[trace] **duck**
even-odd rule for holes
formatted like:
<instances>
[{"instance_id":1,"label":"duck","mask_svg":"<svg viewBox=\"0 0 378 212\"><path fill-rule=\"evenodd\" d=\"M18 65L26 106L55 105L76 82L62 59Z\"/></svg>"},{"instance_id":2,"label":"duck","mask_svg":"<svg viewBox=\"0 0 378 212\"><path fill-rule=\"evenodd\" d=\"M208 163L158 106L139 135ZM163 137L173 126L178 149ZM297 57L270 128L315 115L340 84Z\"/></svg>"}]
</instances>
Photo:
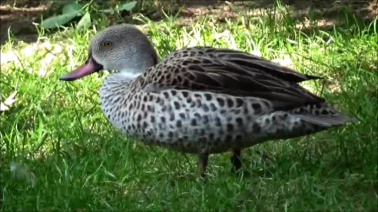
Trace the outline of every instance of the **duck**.
<instances>
[{"instance_id":1,"label":"duck","mask_svg":"<svg viewBox=\"0 0 378 212\"><path fill-rule=\"evenodd\" d=\"M103 70L111 72L103 80L100 89L100 107L107 120L127 137L134 138L147 145L156 146L180 152L198 155L198 171L201 176L205 176L209 155L232 152L231 161L232 171L238 171L242 168L241 155L242 150L263 142L300 137L343 125L353 120L351 116L336 109L322 97L315 94L302 87L299 83L309 80L318 80L324 78L311 75L304 74L259 56L237 50L204 46L186 47L171 53L164 58L160 59L150 39L134 25L124 23L108 27L96 33L91 39L88 50L88 58L84 64L59 78L63 81L73 81Z\"/></svg>"}]
</instances>

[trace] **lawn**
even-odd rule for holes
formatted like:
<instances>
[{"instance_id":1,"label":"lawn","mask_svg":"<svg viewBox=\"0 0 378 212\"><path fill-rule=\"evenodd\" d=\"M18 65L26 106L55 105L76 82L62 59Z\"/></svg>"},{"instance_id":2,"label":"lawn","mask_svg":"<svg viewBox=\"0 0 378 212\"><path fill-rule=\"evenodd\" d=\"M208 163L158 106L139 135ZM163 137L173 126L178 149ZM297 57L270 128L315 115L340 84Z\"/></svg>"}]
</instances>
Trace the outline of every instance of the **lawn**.
<instances>
[{"instance_id":1,"label":"lawn","mask_svg":"<svg viewBox=\"0 0 378 212\"><path fill-rule=\"evenodd\" d=\"M378 198L377 161L377 134L378 88L377 53L378 45L377 20L368 23L360 21L348 13L340 13L335 25L324 29L318 28L315 20L306 20L310 24L305 30L300 27L305 20L297 19L284 7L279 7L274 15L266 11L257 17L241 13L234 19L226 19L224 23L214 23L209 16L199 17L197 21L184 25L179 23L176 16L168 16L160 21L153 21L138 14L134 16L145 23L141 26L150 37L161 57L186 46L205 45L235 49L258 54L270 59L277 59L301 72L325 77L324 80L302 83L305 87L322 96L341 110L356 116L360 121L319 133L295 139L273 141L260 144L245 150L242 155L243 169L240 175L230 173L230 153L212 155L209 160L207 181L198 178L196 170L197 155L184 154L157 147L150 147L126 137L116 130L107 122L100 109L99 100L99 86L106 73L99 75L95 74L74 82L64 82L57 80L60 76L70 71L86 59L88 43L96 31L106 27L105 22L100 20L86 32L79 32L71 28L65 28L53 33L40 29L38 43L33 45L9 40L1 49L2 54L11 51L18 55L17 60L1 61L1 96L3 101L16 90L16 100L7 111L1 112L1 175L1 211L235 211L376 211Z\"/></svg>"}]
</instances>

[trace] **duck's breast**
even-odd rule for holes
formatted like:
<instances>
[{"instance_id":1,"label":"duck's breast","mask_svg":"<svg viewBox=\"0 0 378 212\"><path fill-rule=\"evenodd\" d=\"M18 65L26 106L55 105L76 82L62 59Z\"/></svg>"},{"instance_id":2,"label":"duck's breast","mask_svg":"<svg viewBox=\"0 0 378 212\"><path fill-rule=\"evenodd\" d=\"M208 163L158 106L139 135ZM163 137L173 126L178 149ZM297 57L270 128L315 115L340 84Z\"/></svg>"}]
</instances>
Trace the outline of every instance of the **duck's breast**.
<instances>
[{"instance_id":1,"label":"duck's breast","mask_svg":"<svg viewBox=\"0 0 378 212\"><path fill-rule=\"evenodd\" d=\"M218 152L225 151L235 146L251 145L255 139L251 135L254 129L256 132L255 137L259 139L261 132L258 126L253 126L255 120L262 115L268 113L271 109L269 102L258 98L246 97L236 97L228 95L196 91L167 89L159 92L149 92L139 91L132 94L128 95L127 99L121 100L114 98L109 101L105 96L101 98L112 103L110 108L103 107L104 114L113 124L116 127L128 135L137 137L143 141L158 145L168 146L182 151L191 152L197 152L201 149L212 149L211 152ZM248 139L248 144L244 142Z\"/></svg>"}]
</instances>

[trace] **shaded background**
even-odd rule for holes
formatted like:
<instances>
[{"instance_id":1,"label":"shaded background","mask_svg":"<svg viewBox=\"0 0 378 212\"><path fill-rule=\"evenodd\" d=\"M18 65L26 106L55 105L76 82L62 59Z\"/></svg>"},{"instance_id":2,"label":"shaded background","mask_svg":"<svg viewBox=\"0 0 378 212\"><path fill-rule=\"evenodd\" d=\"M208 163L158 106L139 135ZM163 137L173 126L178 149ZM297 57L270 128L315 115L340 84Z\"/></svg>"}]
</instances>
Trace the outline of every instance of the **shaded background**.
<instances>
[{"instance_id":1,"label":"shaded background","mask_svg":"<svg viewBox=\"0 0 378 212\"><path fill-rule=\"evenodd\" d=\"M186 5L185 9L181 11L181 15L177 22L183 24L194 21L197 16L205 14L216 17L217 20L221 22L226 18L233 18L237 16L237 10L247 10L252 11L249 15L258 15L259 9L274 8L274 0L229 1L236 6L231 9L225 1L215 0L204 0L200 1L192 0L139 0L137 7L133 9L133 12L139 12L153 20L159 20L163 17L162 10L166 11L173 14L177 13L182 5ZM33 42L37 40L37 31L34 23L40 23L41 17L47 18L60 12L63 5L70 1L68 0L51 1L41 0L3 0L0 7L1 29L1 46L8 38L8 28L17 40L21 40L27 42ZM282 4L288 6L296 16L304 18L310 16L317 18L324 27L331 27L335 22L334 20L339 16L341 11L346 10L355 15L362 20L369 22L377 17L377 0L364 1L348 0L313 0L309 1L299 0L282 0ZM114 7L118 4L125 3L125 0L113 0L109 1L97 1L98 8L110 8ZM115 21L109 14L108 21L109 25L121 22L133 22L132 17L127 12L122 14L123 19ZM82 0L78 2L84 3L89 2L88 0Z\"/></svg>"}]
</instances>

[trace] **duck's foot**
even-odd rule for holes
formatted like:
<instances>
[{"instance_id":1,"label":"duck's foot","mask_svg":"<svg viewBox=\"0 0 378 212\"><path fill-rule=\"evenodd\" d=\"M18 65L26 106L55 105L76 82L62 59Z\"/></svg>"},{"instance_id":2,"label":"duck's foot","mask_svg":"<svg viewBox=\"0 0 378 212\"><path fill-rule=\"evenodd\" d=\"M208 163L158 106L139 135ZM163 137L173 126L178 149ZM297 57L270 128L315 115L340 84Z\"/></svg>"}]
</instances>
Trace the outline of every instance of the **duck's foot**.
<instances>
[{"instance_id":1,"label":"duck's foot","mask_svg":"<svg viewBox=\"0 0 378 212\"><path fill-rule=\"evenodd\" d=\"M201 177L204 178L205 178L205 174L207 166L208 158L208 154L206 153L200 153L198 157L198 171Z\"/></svg>"},{"instance_id":2,"label":"duck's foot","mask_svg":"<svg viewBox=\"0 0 378 212\"><path fill-rule=\"evenodd\" d=\"M233 154L231 158L231 160L232 166L231 171L236 173L237 172L239 171L242 165L241 160L240 161L241 150L239 149L237 150L233 150Z\"/></svg>"}]
</instances>

